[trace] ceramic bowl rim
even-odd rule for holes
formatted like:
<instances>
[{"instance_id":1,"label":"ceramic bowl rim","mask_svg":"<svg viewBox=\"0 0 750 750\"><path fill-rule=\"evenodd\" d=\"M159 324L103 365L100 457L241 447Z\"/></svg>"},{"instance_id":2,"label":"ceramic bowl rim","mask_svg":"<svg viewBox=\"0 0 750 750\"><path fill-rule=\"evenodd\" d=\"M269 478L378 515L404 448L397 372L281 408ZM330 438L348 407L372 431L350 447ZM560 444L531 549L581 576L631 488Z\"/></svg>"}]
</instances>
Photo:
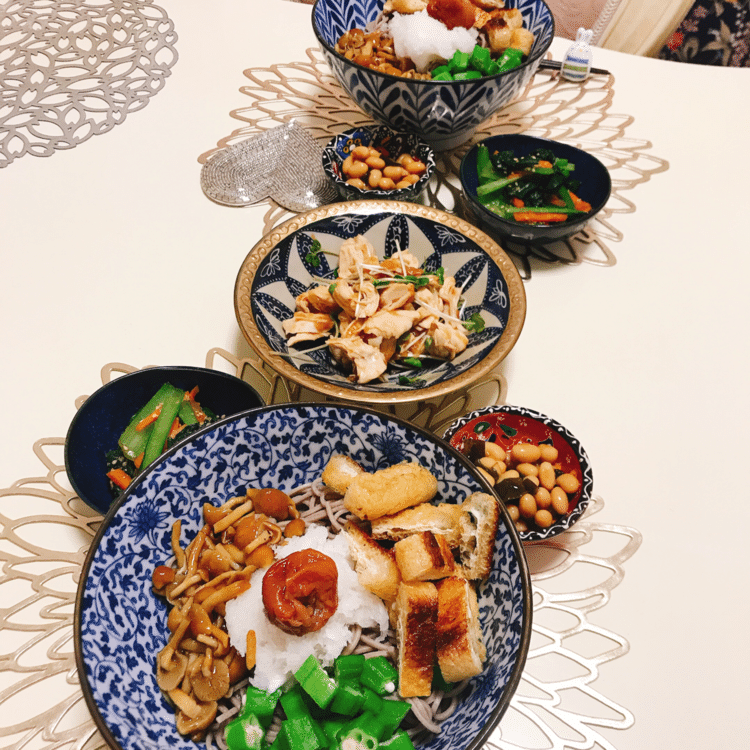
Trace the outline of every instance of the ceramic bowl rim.
<instances>
[{"instance_id":1,"label":"ceramic bowl rim","mask_svg":"<svg viewBox=\"0 0 750 750\"><path fill-rule=\"evenodd\" d=\"M602 210L611 197L612 181L609 171L600 159L587 151L567 142L521 133L501 133L486 137L472 144L461 159L458 172L464 198L482 223L501 235L506 239L510 239L520 243L526 242L534 244L555 242L572 236L577 233ZM594 205L588 213L565 226L559 225L528 226L507 220L483 206L477 198L475 190L469 190L464 176L470 160L474 158L479 146L490 141L500 140L505 138L522 139L530 145L536 145L554 150L554 146L563 146L583 154L601 169L607 185L603 198ZM531 240L517 237L522 230L539 235ZM562 231L569 228L570 232Z\"/></svg>"},{"instance_id":2,"label":"ceramic bowl rim","mask_svg":"<svg viewBox=\"0 0 750 750\"><path fill-rule=\"evenodd\" d=\"M264 405L265 401L255 387L243 379L228 373L206 367L186 365L157 365L134 370L116 377L99 387L85 398L71 420L66 433L63 450L65 471L72 488L78 498L90 508L101 514L103 510L87 497L87 493L81 491L77 470L74 467L70 450L70 438L84 421L88 418L90 410L95 407L95 403L102 394L110 391L114 388L126 388L130 381L143 378L145 374L164 373L165 380L169 373L187 374L198 373L202 376L215 376L218 380L231 381L236 385L235 381L243 385L249 394L254 394L259 406ZM109 508L115 503L111 502Z\"/></svg>"},{"instance_id":3,"label":"ceramic bowl rim","mask_svg":"<svg viewBox=\"0 0 750 750\"><path fill-rule=\"evenodd\" d=\"M468 386L497 366L510 352L518 340L524 323L526 311L526 298L522 279L512 259L487 233L458 216L432 207L407 202L370 200L340 202L302 213L273 228L257 242L244 259L238 272L234 290L235 313L243 335L258 355L271 369L299 385L337 400L361 402L372 404L393 404L441 396ZM509 299L519 301L510 306L507 324L493 348L478 362L464 372L435 384L419 389L379 391L362 391L346 388L312 376L296 368L272 349L255 324L251 308L243 300L241 289L243 282L253 277L259 265L283 239L315 221L353 212L359 210L372 214L401 214L423 218L448 226L467 237L489 255L492 261L501 271L508 287Z\"/></svg>"},{"instance_id":4,"label":"ceramic bowl rim","mask_svg":"<svg viewBox=\"0 0 750 750\"><path fill-rule=\"evenodd\" d=\"M593 493L593 472L589 458L580 440L567 428L555 419L533 409L510 404L484 406L457 418L442 433L443 439L450 444L453 436L465 425L480 417L501 412L532 419L549 426L570 446L579 464L583 478L580 496L573 510L563 517L557 520L547 529L543 531L533 529L518 533L523 543L543 542L571 529L582 517L589 506Z\"/></svg>"},{"instance_id":5,"label":"ceramic bowl rim","mask_svg":"<svg viewBox=\"0 0 750 750\"><path fill-rule=\"evenodd\" d=\"M219 420L195 432L185 441L169 448L134 481L111 506L103 518L88 548L81 570L76 592L74 608L74 656L81 687L87 707L97 727L108 744L116 750L122 750L100 712L90 685L81 648L82 602L91 565L104 535L121 507L140 484L148 480L149 476L188 442L194 442L204 434L251 415L273 411L336 408L363 412L400 425L418 433L448 452L489 492L487 483L471 462L447 441L423 427L395 415L384 413L367 406L342 402L311 402L307 401L267 405L237 413ZM531 642L533 613L533 597L530 570L521 538L504 505L498 504L516 558L521 585L522 625L515 661L503 691L488 719L471 742L463 750L480 750L507 710L521 680Z\"/></svg>"},{"instance_id":6,"label":"ceramic bowl rim","mask_svg":"<svg viewBox=\"0 0 750 750\"><path fill-rule=\"evenodd\" d=\"M377 77L394 82L402 82L410 84L431 86L442 85L450 87L464 86L468 83L479 84L489 81L494 81L511 74L521 72L527 67L532 65L546 54L554 39L556 27L554 16L551 9L545 0L534 0L545 6L550 17L551 28L549 37L543 41L540 47L533 55L529 55L526 60L514 68L493 75L467 81L441 81L409 78L367 68L362 68ZM314 33L319 43L327 52L346 64L355 66L355 63L339 53L325 40L316 23L316 7L327 0L314 0L311 16L311 21Z\"/></svg>"}]
</instances>

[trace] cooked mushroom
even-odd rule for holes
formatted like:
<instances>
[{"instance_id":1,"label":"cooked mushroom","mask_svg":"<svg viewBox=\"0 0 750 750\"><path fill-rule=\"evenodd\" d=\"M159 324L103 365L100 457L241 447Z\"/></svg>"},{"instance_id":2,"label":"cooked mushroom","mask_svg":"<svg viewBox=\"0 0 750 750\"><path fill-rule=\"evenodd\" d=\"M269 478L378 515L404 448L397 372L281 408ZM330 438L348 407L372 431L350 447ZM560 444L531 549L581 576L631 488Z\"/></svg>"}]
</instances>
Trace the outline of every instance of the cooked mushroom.
<instances>
[{"instance_id":1,"label":"cooked mushroom","mask_svg":"<svg viewBox=\"0 0 750 750\"><path fill-rule=\"evenodd\" d=\"M197 713L194 717L190 717L181 710L177 712L176 719L176 726L179 733L183 735L191 735L195 739L199 738L194 736L199 733L203 733L215 719L217 712L217 703L214 701L204 703L196 703L199 709Z\"/></svg>"},{"instance_id":2,"label":"cooked mushroom","mask_svg":"<svg viewBox=\"0 0 750 750\"><path fill-rule=\"evenodd\" d=\"M202 661L201 666L195 673L192 679L192 687L196 697L201 701L215 701L225 696L230 689L230 680L229 669L226 663L220 659L213 659L209 649Z\"/></svg>"},{"instance_id":3,"label":"cooked mushroom","mask_svg":"<svg viewBox=\"0 0 750 750\"><path fill-rule=\"evenodd\" d=\"M230 683L234 685L247 675L246 661L232 646L229 652L224 659L228 666Z\"/></svg>"},{"instance_id":4,"label":"cooked mushroom","mask_svg":"<svg viewBox=\"0 0 750 750\"><path fill-rule=\"evenodd\" d=\"M157 656L157 683L175 705L176 727L181 734L196 741L202 740L208 727L215 719L218 709L216 701L228 695L232 686L248 674L246 660L231 646L224 622L225 604L248 589L250 577L256 566L247 559L246 552L236 545L238 526L249 516L256 517L250 495L256 490L248 490L247 496L232 498L219 508L209 505L204 506L204 525L184 551L180 545L180 523L173 524L172 539L174 581L156 590L171 606L166 625L171 633L168 643ZM263 543L277 543L282 537L281 528L260 514L259 541ZM296 519L300 514L290 499L289 515Z\"/></svg>"},{"instance_id":5,"label":"cooked mushroom","mask_svg":"<svg viewBox=\"0 0 750 750\"><path fill-rule=\"evenodd\" d=\"M166 692L169 692L177 688L182 680L186 670L188 662L187 656L179 652L173 652L168 660L157 659L156 680L160 689Z\"/></svg>"}]
</instances>

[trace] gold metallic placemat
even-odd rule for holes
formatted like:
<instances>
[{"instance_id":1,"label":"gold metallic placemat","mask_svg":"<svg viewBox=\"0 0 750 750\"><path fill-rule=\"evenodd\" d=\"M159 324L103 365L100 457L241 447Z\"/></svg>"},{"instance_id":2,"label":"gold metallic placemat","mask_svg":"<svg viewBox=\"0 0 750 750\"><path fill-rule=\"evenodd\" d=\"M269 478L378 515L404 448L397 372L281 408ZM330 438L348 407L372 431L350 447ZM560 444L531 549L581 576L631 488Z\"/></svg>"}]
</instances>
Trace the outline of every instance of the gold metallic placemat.
<instances>
[{"instance_id":1,"label":"gold metallic placemat","mask_svg":"<svg viewBox=\"0 0 750 750\"><path fill-rule=\"evenodd\" d=\"M0 562L2 566L0 623L2 683L0 687L0 737L2 750L90 750L107 747L86 708L74 660L73 623L76 591L85 556L101 519L75 496L67 480L63 458L64 438L42 438L32 447L41 464L39 476L20 479L0 492ZM525 547L532 573L534 616L531 644L522 680L506 714L485 748L500 750L532 750L536 748L592 750L615 750L599 729L626 729L633 724L634 716L614 699L598 692L595 682L602 665L628 653L627 639L595 624L591 614L605 606L624 575L624 564L641 544L641 534L630 527L598 523L593 517L604 507L601 497L594 497L585 515L572 530L550 541ZM419 402L384 408L440 434L452 419L479 406L505 402L505 382L500 376L492 376L463 394L428 404ZM211 349L204 366L239 376L252 384L268 404L311 399L314 395L292 387L253 356L240 360L220 349ZM138 368L114 362L101 368L102 383ZM84 395L75 402L79 408L85 399ZM598 582L581 586L581 580Z\"/></svg>"},{"instance_id":2,"label":"gold metallic placemat","mask_svg":"<svg viewBox=\"0 0 750 750\"><path fill-rule=\"evenodd\" d=\"M611 112L615 91L615 76L591 76L582 83L565 81L554 71L540 70L518 99L485 122L470 141L458 149L438 154L436 172L420 202L458 214L470 221L474 218L462 200L458 172L462 156L478 140L501 133L521 133L563 141L590 152L606 165L612 177L612 194L605 207L582 232L570 239L539 248L502 242L503 248L513 254L525 279L531 276L532 261L578 264L583 262L605 266L615 265L617 259L611 246L623 238L617 226L618 215L635 212L636 207L629 194L637 185L668 169L668 162L652 154L650 142L629 137L627 131L633 120L632 116ZM305 128L322 146L335 134L359 125L373 123L354 103L332 75L319 50L307 49L307 61L247 69L244 73L249 82L239 90L249 99L247 105L230 112L231 117L242 124L198 158L201 164L219 151L264 131L293 121ZM266 232L292 215L269 198L264 225Z\"/></svg>"}]
</instances>

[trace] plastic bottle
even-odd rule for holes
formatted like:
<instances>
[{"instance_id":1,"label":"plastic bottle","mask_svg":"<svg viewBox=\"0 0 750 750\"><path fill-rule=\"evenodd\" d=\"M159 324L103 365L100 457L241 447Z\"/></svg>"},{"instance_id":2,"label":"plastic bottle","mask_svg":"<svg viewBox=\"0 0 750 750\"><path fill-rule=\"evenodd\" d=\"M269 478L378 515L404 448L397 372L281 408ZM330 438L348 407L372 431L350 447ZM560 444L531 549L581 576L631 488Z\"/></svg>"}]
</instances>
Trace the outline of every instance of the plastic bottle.
<instances>
[{"instance_id":1,"label":"plastic bottle","mask_svg":"<svg viewBox=\"0 0 750 750\"><path fill-rule=\"evenodd\" d=\"M593 32L582 27L578 29L576 39L564 55L561 68L561 75L566 79L572 81L584 81L588 76L591 68L592 56L592 51L590 45Z\"/></svg>"}]
</instances>

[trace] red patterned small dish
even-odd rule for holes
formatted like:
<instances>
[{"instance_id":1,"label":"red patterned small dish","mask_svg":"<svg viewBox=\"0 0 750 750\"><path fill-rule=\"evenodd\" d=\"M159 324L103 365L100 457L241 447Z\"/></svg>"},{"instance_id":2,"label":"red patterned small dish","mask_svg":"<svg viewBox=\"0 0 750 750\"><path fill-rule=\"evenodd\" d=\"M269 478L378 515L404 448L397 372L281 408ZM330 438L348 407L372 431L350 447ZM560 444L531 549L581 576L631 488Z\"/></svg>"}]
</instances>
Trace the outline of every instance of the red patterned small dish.
<instances>
[{"instance_id":1,"label":"red patterned small dish","mask_svg":"<svg viewBox=\"0 0 750 750\"><path fill-rule=\"evenodd\" d=\"M580 442L567 428L543 414L526 408L505 405L487 407L472 412L458 419L449 426L442 437L462 453L467 453L472 440L487 441L498 445L507 452L516 444L523 443L538 446L552 446L558 454L553 466L556 478L563 474L575 476L578 486L575 491L567 493L568 505L567 512L555 518L553 523L544 529L528 523L528 529L518 529L523 542L546 540L571 528L583 515L590 501L593 485L593 475L588 458ZM495 485L496 492L500 495L499 480Z\"/></svg>"}]
</instances>

